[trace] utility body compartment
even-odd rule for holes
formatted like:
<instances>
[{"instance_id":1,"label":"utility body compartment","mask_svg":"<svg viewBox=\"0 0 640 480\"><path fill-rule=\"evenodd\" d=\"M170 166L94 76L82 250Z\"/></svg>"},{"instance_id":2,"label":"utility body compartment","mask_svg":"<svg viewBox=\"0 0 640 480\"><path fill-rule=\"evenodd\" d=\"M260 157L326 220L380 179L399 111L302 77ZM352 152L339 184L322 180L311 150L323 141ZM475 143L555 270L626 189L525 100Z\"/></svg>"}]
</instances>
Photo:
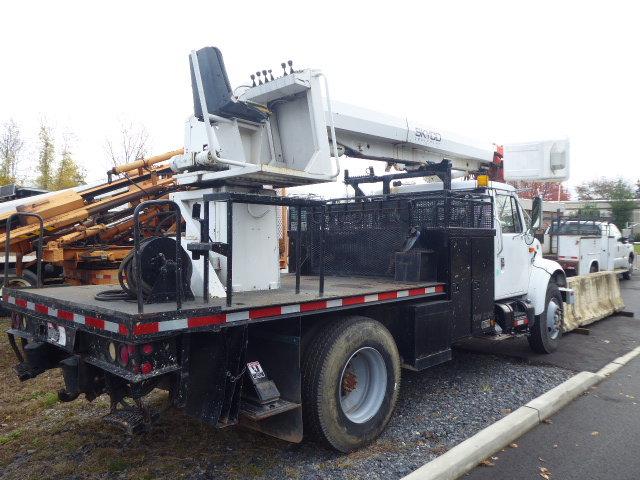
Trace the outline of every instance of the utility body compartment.
<instances>
[{"instance_id":1,"label":"utility body compartment","mask_svg":"<svg viewBox=\"0 0 640 480\"><path fill-rule=\"evenodd\" d=\"M452 233L446 231L434 232L424 238L424 244L436 251L438 260L437 279L449 283L449 296L447 300L410 304L403 308L403 327L399 345L406 367L419 370L444 362L451 358L451 345L458 340L481 333L491 328L491 321L494 317L494 273L493 236L479 230L465 235L460 232Z\"/></svg>"},{"instance_id":2,"label":"utility body compartment","mask_svg":"<svg viewBox=\"0 0 640 480\"><path fill-rule=\"evenodd\" d=\"M444 362L451 359L451 335L453 323L451 304L450 300L439 301L409 305L403 308L404 321L399 344L399 349L405 366L412 369L421 370Z\"/></svg>"}]
</instances>

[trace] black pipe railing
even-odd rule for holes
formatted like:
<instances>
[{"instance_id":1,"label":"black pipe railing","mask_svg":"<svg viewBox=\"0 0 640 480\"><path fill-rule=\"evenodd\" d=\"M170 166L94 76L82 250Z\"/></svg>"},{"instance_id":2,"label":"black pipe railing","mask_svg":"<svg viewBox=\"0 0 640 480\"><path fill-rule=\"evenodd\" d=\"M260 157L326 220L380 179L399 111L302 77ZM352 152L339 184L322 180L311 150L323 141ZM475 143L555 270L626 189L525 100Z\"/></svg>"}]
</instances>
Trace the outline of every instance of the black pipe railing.
<instances>
[{"instance_id":1,"label":"black pipe railing","mask_svg":"<svg viewBox=\"0 0 640 480\"><path fill-rule=\"evenodd\" d=\"M325 201L313 200L304 198L272 196L246 193L221 192L204 195L205 214L209 208L209 202L225 202L227 211L227 226L226 245L222 246L218 244L214 251L226 257L227 264L226 287L226 305L231 307L233 296L233 204L237 203L280 206L295 207L298 214L296 226L297 230L296 253L295 263L296 267L296 284L295 289L296 293L300 293L301 275L301 243L300 239L302 222L301 217L302 207L324 207ZM319 290L321 296L324 291L324 273L322 272L319 279ZM209 219L207 214L204 221L207 233L209 230Z\"/></svg>"},{"instance_id":2,"label":"black pipe railing","mask_svg":"<svg viewBox=\"0 0 640 480\"><path fill-rule=\"evenodd\" d=\"M179 207L174 201L166 200L149 200L139 204L135 207L133 216L134 226L134 262L136 273L136 281L138 288L137 297L138 313L142 314L144 310L144 296L142 290L142 272L140 254L139 250L141 238L141 226L139 220L140 213L152 206L169 206L173 210L175 218L176 266L175 272L176 278L176 307L179 312L182 307L183 294L182 289L182 262L181 239L181 215Z\"/></svg>"},{"instance_id":3,"label":"black pipe railing","mask_svg":"<svg viewBox=\"0 0 640 480\"><path fill-rule=\"evenodd\" d=\"M227 218L227 261L226 290L226 304L229 308L232 304L232 295L233 285L232 281L233 269L233 199L229 198L226 202Z\"/></svg>"},{"instance_id":4,"label":"black pipe railing","mask_svg":"<svg viewBox=\"0 0 640 480\"><path fill-rule=\"evenodd\" d=\"M44 230L44 224L43 219L39 214L28 212L16 212L9 216L6 222L7 229L6 229L4 274L3 287L7 286L9 263L11 228L13 218L26 217L32 217L37 219L40 225L39 234L36 251L37 275L36 288L42 288L42 254Z\"/></svg>"}]
</instances>

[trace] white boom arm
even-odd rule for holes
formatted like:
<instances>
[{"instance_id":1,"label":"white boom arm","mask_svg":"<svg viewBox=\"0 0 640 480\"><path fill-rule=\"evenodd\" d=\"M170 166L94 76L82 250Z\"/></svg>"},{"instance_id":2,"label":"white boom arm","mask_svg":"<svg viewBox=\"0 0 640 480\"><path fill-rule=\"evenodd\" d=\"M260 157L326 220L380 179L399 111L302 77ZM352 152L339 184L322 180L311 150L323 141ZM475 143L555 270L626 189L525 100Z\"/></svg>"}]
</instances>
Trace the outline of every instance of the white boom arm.
<instances>
[{"instance_id":1,"label":"white boom arm","mask_svg":"<svg viewBox=\"0 0 640 480\"><path fill-rule=\"evenodd\" d=\"M305 70L291 73L248 89L237 99L233 97L217 111L207 111L208 97L219 96L221 84L200 75L199 53L192 52L193 75L199 108L207 122L192 116L186 124L185 153L173 159L173 170L184 173L178 176L178 184L188 184L224 181L228 184L291 186L333 181L338 176L337 155L384 161L409 170L430 163L451 162L453 169L470 173L486 171L494 161L497 146L488 142L477 142L435 129L418 126L408 120L330 100L326 79L319 70ZM568 149L549 148L535 152L542 161L554 165L551 169L542 169L548 179L562 180L568 173ZM203 56L205 71L215 70L218 76L226 76L224 66ZM243 116L234 114L237 102L250 111ZM527 151L519 148L518 161L527 163ZM536 174L528 170L527 180ZM549 158L550 152L555 152L553 162ZM518 171L510 179L517 179Z\"/></svg>"},{"instance_id":2,"label":"white boom arm","mask_svg":"<svg viewBox=\"0 0 640 480\"><path fill-rule=\"evenodd\" d=\"M402 164L409 166L430 163L438 163L445 159L451 161L453 169L469 172L479 170L490 165L494 161L495 145L470 140L436 129L418 126L404 118L399 118L343 103L334 102L332 106L335 129L339 147L347 156L364 158ZM329 112L325 111L329 123Z\"/></svg>"}]
</instances>

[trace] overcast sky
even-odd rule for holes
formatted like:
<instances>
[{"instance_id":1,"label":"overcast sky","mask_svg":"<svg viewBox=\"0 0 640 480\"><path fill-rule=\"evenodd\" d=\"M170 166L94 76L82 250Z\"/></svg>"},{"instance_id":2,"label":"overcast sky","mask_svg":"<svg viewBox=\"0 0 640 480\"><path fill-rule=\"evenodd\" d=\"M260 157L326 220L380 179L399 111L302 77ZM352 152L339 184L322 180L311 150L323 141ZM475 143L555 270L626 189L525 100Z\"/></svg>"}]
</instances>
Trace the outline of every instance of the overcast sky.
<instances>
[{"instance_id":1,"label":"overcast sky","mask_svg":"<svg viewBox=\"0 0 640 480\"><path fill-rule=\"evenodd\" d=\"M296 68L316 67L328 75L332 98L411 119L468 137L504 144L512 142L569 137L571 141L571 185L598 176L622 176L635 182L640 175L640 164L637 149L640 120L640 10L630 2L494 2L488 1L404 2L304 1L282 2L180 2L142 1L76 2L2 1L0 36L0 124L13 117L21 127L26 143L20 171L27 173L37 158L37 130L41 117L54 127L59 147L64 133L72 133L72 152L93 179L102 178L108 165L104 149L105 137L117 134L119 120L139 122L150 132L152 154L182 147L183 125L192 108L188 63L188 51L210 45L221 48L233 87L247 82L249 73L272 67L278 73L280 61L292 59Z\"/></svg>"}]
</instances>

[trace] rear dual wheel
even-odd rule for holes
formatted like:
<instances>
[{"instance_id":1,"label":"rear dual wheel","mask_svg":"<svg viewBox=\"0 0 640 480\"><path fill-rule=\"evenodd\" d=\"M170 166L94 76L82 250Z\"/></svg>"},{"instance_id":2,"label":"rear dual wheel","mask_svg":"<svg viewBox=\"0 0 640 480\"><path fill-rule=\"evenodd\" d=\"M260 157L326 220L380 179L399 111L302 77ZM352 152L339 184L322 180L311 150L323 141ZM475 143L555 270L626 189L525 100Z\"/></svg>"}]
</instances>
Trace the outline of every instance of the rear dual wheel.
<instances>
[{"instance_id":1,"label":"rear dual wheel","mask_svg":"<svg viewBox=\"0 0 640 480\"><path fill-rule=\"evenodd\" d=\"M375 440L385 428L391 416L397 399L400 382L400 360L395 342L389 331L380 323L367 317L352 316L336 320L321 328L305 349L302 368L303 378L303 410L305 434L341 452L348 452L359 448Z\"/></svg>"}]
</instances>

